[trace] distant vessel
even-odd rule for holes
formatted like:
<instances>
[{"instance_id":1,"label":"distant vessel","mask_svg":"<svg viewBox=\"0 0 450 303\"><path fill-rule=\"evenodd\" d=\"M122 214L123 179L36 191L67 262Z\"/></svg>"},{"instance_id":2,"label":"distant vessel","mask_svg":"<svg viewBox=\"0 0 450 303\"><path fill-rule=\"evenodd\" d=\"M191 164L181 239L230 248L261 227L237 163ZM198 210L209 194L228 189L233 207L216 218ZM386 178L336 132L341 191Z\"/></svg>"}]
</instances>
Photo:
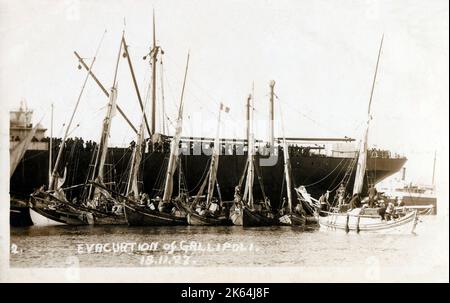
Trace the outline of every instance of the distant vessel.
<instances>
[{"instance_id":1,"label":"distant vessel","mask_svg":"<svg viewBox=\"0 0 450 303\"><path fill-rule=\"evenodd\" d=\"M25 100L22 100L19 110L10 111L10 181L12 176L22 169L24 164L23 158L28 150L43 151L47 151L48 147L48 144L44 138L46 129L39 123L34 126L32 120L33 111L28 109L27 105ZM13 226L28 226L33 225L30 216L28 205L28 196L22 192L12 190L10 193L10 224Z\"/></svg>"},{"instance_id":2,"label":"distant vessel","mask_svg":"<svg viewBox=\"0 0 450 303\"><path fill-rule=\"evenodd\" d=\"M420 185L411 183L406 183L403 177L401 181L397 181L393 184L386 186L380 187L380 191L391 200L396 201L401 200L402 204L408 207L416 207L420 211L422 207L425 212L426 208L432 206L432 210L428 213L435 215L437 214L437 199L435 189L435 185ZM403 169L403 176L404 176L405 169Z\"/></svg>"}]
</instances>

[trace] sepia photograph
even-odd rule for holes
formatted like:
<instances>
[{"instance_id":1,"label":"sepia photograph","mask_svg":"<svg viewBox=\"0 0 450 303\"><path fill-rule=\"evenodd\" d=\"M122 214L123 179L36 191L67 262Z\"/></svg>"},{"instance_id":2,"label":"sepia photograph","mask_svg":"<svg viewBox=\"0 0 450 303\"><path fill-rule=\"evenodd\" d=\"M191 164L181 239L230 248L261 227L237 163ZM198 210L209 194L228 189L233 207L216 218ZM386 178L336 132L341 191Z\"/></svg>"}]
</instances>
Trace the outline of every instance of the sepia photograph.
<instances>
[{"instance_id":1,"label":"sepia photograph","mask_svg":"<svg viewBox=\"0 0 450 303\"><path fill-rule=\"evenodd\" d=\"M223 283L322 282L330 283L449 282L449 131L449 3L445 0L363 0L359 1L305 0L166 0L63 0L0 0L0 98L1 102L0 147L0 282L219 282ZM179 298L266 298L271 290L259 288L226 293L187 288L179 294Z\"/></svg>"}]
</instances>

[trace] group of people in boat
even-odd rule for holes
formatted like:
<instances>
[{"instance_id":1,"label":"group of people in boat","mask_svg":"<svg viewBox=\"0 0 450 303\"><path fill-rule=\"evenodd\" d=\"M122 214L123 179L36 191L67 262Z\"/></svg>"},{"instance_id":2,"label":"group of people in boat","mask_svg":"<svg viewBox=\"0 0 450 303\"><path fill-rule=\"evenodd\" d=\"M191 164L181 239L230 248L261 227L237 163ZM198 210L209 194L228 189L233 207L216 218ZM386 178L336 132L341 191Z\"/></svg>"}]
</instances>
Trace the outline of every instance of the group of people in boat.
<instances>
[{"instance_id":1,"label":"group of people in boat","mask_svg":"<svg viewBox=\"0 0 450 303\"><path fill-rule=\"evenodd\" d=\"M137 195L136 196L132 190L128 195L127 198L132 201L136 201L139 206L154 211L165 212L163 213L174 214L177 210L177 209L175 205L172 201L168 201L164 202L160 196L156 196L154 199L151 199L147 193L141 193Z\"/></svg>"},{"instance_id":2,"label":"group of people in boat","mask_svg":"<svg viewBox=\"0 0 450 303\"><path fill-rule=\"evenodd\" d=\"M360 208L364 211L366 209L377 209L378 214L380 215L382 219L387 221L398 218L400 214L396 212L396 207L400 207L404 206L404 202L399 198L394 201L390 201L384 196L382 192L378 192L376 188L372 185L368 189L366 198L362 199L360 194L356 193L352 196L346 195L346 190L344 185L342 182L336 192L336 197L338 212L345 212ZM332 205L328 202L330 191L328 191L319 198L320 210L325 211L329 210Z\"/></svg>"}]
</instances>

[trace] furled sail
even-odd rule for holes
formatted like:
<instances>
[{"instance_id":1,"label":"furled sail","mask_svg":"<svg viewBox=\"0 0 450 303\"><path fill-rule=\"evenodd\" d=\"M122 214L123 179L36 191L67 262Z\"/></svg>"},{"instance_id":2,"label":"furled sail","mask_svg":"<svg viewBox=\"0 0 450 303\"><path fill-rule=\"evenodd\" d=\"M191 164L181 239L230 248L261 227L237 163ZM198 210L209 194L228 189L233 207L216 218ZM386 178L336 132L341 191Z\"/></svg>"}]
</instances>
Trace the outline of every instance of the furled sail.
<instances>
[{"instance_id":1,"label":"furled sail","mask_svg":"<svg viewBox=\"0 0 450 303\"><path fill-rule=\"evenodd\" d=\"M211 199L213 195L214 187L217 177L217 172L219 163L220 147L220 139L219 141L220 132L221 114L222 110L226 113L230 112L229 111L229 107L224 106L221 102L220 107L218 119L218 124L217 131L214 143L214 147L210 165L209 180L208 187L207 204L208 206L211 201Z\"/></svg>"},{"instance_id":2,"label":"furled sail","mask_svg":"<svg viewBox=\"0 0 450 303\"><path fill-rule=\"evenodd\" d=\"M371 107L373 96L377 75L380 57L383 44L384 36L383 34L380 43L376 65L374 75L371 91L368 107L367 115L368 115L367 121L366 128L364 132L359 151L358 159L357 168L353 190L353 194L359 194L362 192L367 162L367 152L368 140L369 126L371 118Z\"/></svg>"},{"instance_id":3,"label":"furled sail","mask_svg":"<svg viewBox=\"0 0 450 303\"><path fill-rule=\"evenodd\" d=\"M131 169L130 173L130 177L127 189L127 195L131 192L137 195L140 191L138 184L138 178L140 165L141 163L143 150L142 149L143 145L144 133L145 129L144 128L144 121L145 117L143 113L141 122L135 146L133 150Z\"/></svg>"},{"instance_id":4,"label":"furled sail","mask_svg":"<svg viewBox=\"0 0 450 303\"><path fill-rule=\"evenodd\" d=\"M10 177L12 176L15 170L25 154L26 150L27 150L30 143L36 132L37 128L39 124L38 124L33 127L33 128L21 142L17 145L14 148L10 149Z\"/></svg>"},{"instance_id":5,"label":"furled sail","mask_svg":"<svg viewBox=\"0 0 450 303\"><path fill-rule=\"evenodd\" d=\"M64 170L63 177L57 179L57 189L61 189L64 184L66 180L67 172L67 165Z\"/></svg>"},{"instance_id":6,"label":"furled sail","mask_svg":"<svg viewBox=\"0 0 450 303\"><path fill-rule=\"evenodd\" d=\"M112 87L110 93L108 105L107 114L103 122L101 139L99 148L100 156L99 166L98 173L98 178L102 183L104 179L104 168L108 147L108 143L111 125L111 120L114 115L116 110L117 90L115 87Z\"/></svg>"},{"instance_id":7,"label":"furled sail","mask_svg":"<svg viewBox=\"0 0 450 303\"><path fill-rule=\"evenodd\" d=\"M359 194L362 192L364 181L365 174L366 170L367 160L367 144L369 128L369 121L367 121L367 125L364 134L363 138L361 141L358 158L357 167L355 178L355 180L353 190L353 194Z\"/></svg>"},{"instance_id":8,"label":"furled sail","mask_svg":"<svg viewBox=\"0 0 450 303\"><path fill-rule=\"evenodd\" d=\"M168 202L172 196L173 188L173 176L176 169L177 164L177 160L179 152L179 147L181 136L182 131L183 115L183 99L187 73L189 61L189 55L188 53L186 68L184 78L182 91L177 120L176 125L176 131L171 143L169 161L166 176L164 190L163 199L163 203Z\"/></svg>"},{"instance_id":9,"label":"furled sail","mask_svg":"<svg viewBox=\"0 0 450 303\"><path fill-rule=\"evenodd\" d=\"M249 114L250 121L249 125L250 129L249 131L248 150L248 156L247 163L248 161L247 174L246 185L244 195L244 200L246 200L247 204L250 208L253 208L253 195L254 173L254 165L253 161L254 147L254 136L252 124L253 115L252 114L253 110L250 110L250 116ZM249 107L252 108L252 104L250 104ZM254 97L252 97L250 101L252 101Z\"/></svg>"},{"instance_id":10,"label":"furled sail","mask_svg":"<svg viewBox=\"0 0 450 303\"><path fill-rule=\"evenodd\" d=\"M175 172L177 164L177 160L179 151L179 147L182 129L182 109L177 121L176 130L175 136L173 138L171 143L169 160L167 172L163 198L163 202L168 202L172 196L173 188L173 176Z\"/></svg>"}]
</instances>

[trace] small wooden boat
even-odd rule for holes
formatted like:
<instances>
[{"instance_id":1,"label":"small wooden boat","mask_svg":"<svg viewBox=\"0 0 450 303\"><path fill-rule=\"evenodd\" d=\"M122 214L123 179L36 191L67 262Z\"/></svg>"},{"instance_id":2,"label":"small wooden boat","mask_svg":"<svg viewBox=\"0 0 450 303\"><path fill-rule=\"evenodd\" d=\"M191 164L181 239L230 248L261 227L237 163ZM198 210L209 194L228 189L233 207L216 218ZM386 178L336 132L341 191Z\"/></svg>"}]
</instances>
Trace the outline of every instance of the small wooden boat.
<instances>
[{"instance_id":1,"label":"small wooden boat","mask_svg":"<svg viewBox=\"0 0 450 303\"><path fill-rule=\"evenodd\" d=\"M209 166L209 170L203 181L197 194L191 204L185 207L187 213L187 220L190 225L205 225L209 226L228 225L233 224L229 217L229 213L225 207L221 198L220 189L217 179L217 173L219 164L220 146L219 138L220 132L221 114L223 110L226 114L229 109L221 103L218 116L218 123L216 135L214 142L214 147L212 152ZM206 196L202 195L206 186ZM214 194L216 187L217 189L217 198Z\"/></svg>"},{"instance_id":2,"label":"small wooden boat","mask_svg":"<svg viewBox=\"0 0 450 303\"><path fill-rule=\"evenodd\" d=\"M288 150L288 146L284 137L283 139L284 168L287 196L287 205L285 208L285 202L284 198L281 207L282 215L278 217L278 225L299 226L304 226L306 223L306 213L303 208L301 202L297 199L295 208L293 211L293 204L291 178L291 167L289 154ZM284 126L282 124L283 133L283 137L284 135ZM286 212L284 215L284 210Z\"/></svg>"},{"instance_id":3,"label":"small wooden boat","mask_svg":"<svg viewBox=\"0 0 450 303\"><path fill-rule=\"evenodd\" d=\"M370 122L372 118L371 113L371 106L378 68L379 61L383 43L383 37L380 44L368 107L366 127L361 142L357 159L357 166L353 188L353 198L349 205L345 205L346 207L341 207L333 212L321 211L318 218L321 229L330 230L339 230L347 232L368 233L368 232L377 233L413 233L418 222L418 211L414 210L406 213L405 215L389 220L384 220L380 212L381 208L364 208L355 207L363 188L366 173L367 159L367 149L369 129ZM373 184L369 192L373 200ZM347 212L345 208L352 209ZM395 210L391 204L392 210Z\"/></svg>"},{"instance_id":4,"label":"small wooden boat","mask_svg":"<svg viewBox=\"0 0 450 303\"><path fill-rule=\"evenodd\" d=\"M14 227L23 227L32 226L33 224L32 217L31 219L30 213L30 209L28 203L22 199L19 199L12 197L10 199L10 225Z\"/></svg>"},{"instance_id":5,"label":"small wooden boat","mask_svg":"<svg viewBox=\"0 0 450 303\"><path fill-rule=\"evenodd\" d=\"M125 216L129 225L136 226L160 226L183 225L187 225L187 213L184 211L181 200L181 193L179 192L177 198L172 197L173 189L173 177L178 164L179 149L182 130L183 112L183 98L189 62L189 55L188 53L180 102L178 109L178 115L176 123L176 130L171 142L169 159L166 172L163 197L158 203L158 209L151 209L145 205L140 205L134 201L126 198L124 204ZM142 150L134 149L132 169L130 176L129 188L127 191L131 188L134 193L138 193L137 178ZM139 134L138 132L137 146L141 146L144 131L143 124L145 117L143 113ZM181 165L179 165L179 172L181 169Z\"/></svg>"},{"instance_id":6,"label":"small wooden boat","mask_svg":"<svg viewBox=\"0 0 450 303\"><path fill-rule=\"evenodd\" d=\"M268 226L277 225L277 221L275 217L271 212L270 202L264 191L261 173L257 170L255 171L255 161L254 157L255 151L254 142L255 144L253 129L251 121L253 120L253 107L252 103L253 97L252 93L247 100L247 114L248 154L245 168L238 184L235 189L235 193L234 204L230 212L230 217L234 225L241 225L245 227ZM255 203L253 191L255 172L257 172L259 184L263 198L262 203ZM243 195L241 197L241 189L244 179L244 175L246 178Z\"/></svg>"},{"instance_id":7,"label":"small wooden boat","mask_svg":"<svg viewBox=\"0 0 450 303\"><path fill-rule=\"evenodd\" d=\"M33 221L34 225L57 225L61 224L76 225L88 225L94 223L94 219L91 213L80 211L71 207L67 204L60 201L55 197L51 197L47 192L41 192L32 193L30 201L30 215Z\"/></svg>"},{"instance_id":8,"label":"small wooden boat","mask_svg":"<svg viewBox=\"0 0 450 303\"><path fill-rule=\"evenodd\" d=\"M367 215L361 215L355 212L343 213L339 213L325 212L326 216L319 216L319 222L321 229L330 230L338 230L347 232L368 233L396 233L394 234L403 233L413 233L418 222L417 210L414 210L399 218L387 221L382 219L381 216Z\"/></svg>"},{"instance_id":9,"label":"small wooden boat","mask_svg":"<svg viewBox=\"0 0 450 303\"><path fill-rule=\"evenodd\" d=\"M180 212L173 214L166 213L156 210L152 210L144 206L142 206L132 203L125 203L125 214L126 220L130 226L168 226L183 225L187 225L187 219L185 214Z\"/></svg>"}]
</instances>

